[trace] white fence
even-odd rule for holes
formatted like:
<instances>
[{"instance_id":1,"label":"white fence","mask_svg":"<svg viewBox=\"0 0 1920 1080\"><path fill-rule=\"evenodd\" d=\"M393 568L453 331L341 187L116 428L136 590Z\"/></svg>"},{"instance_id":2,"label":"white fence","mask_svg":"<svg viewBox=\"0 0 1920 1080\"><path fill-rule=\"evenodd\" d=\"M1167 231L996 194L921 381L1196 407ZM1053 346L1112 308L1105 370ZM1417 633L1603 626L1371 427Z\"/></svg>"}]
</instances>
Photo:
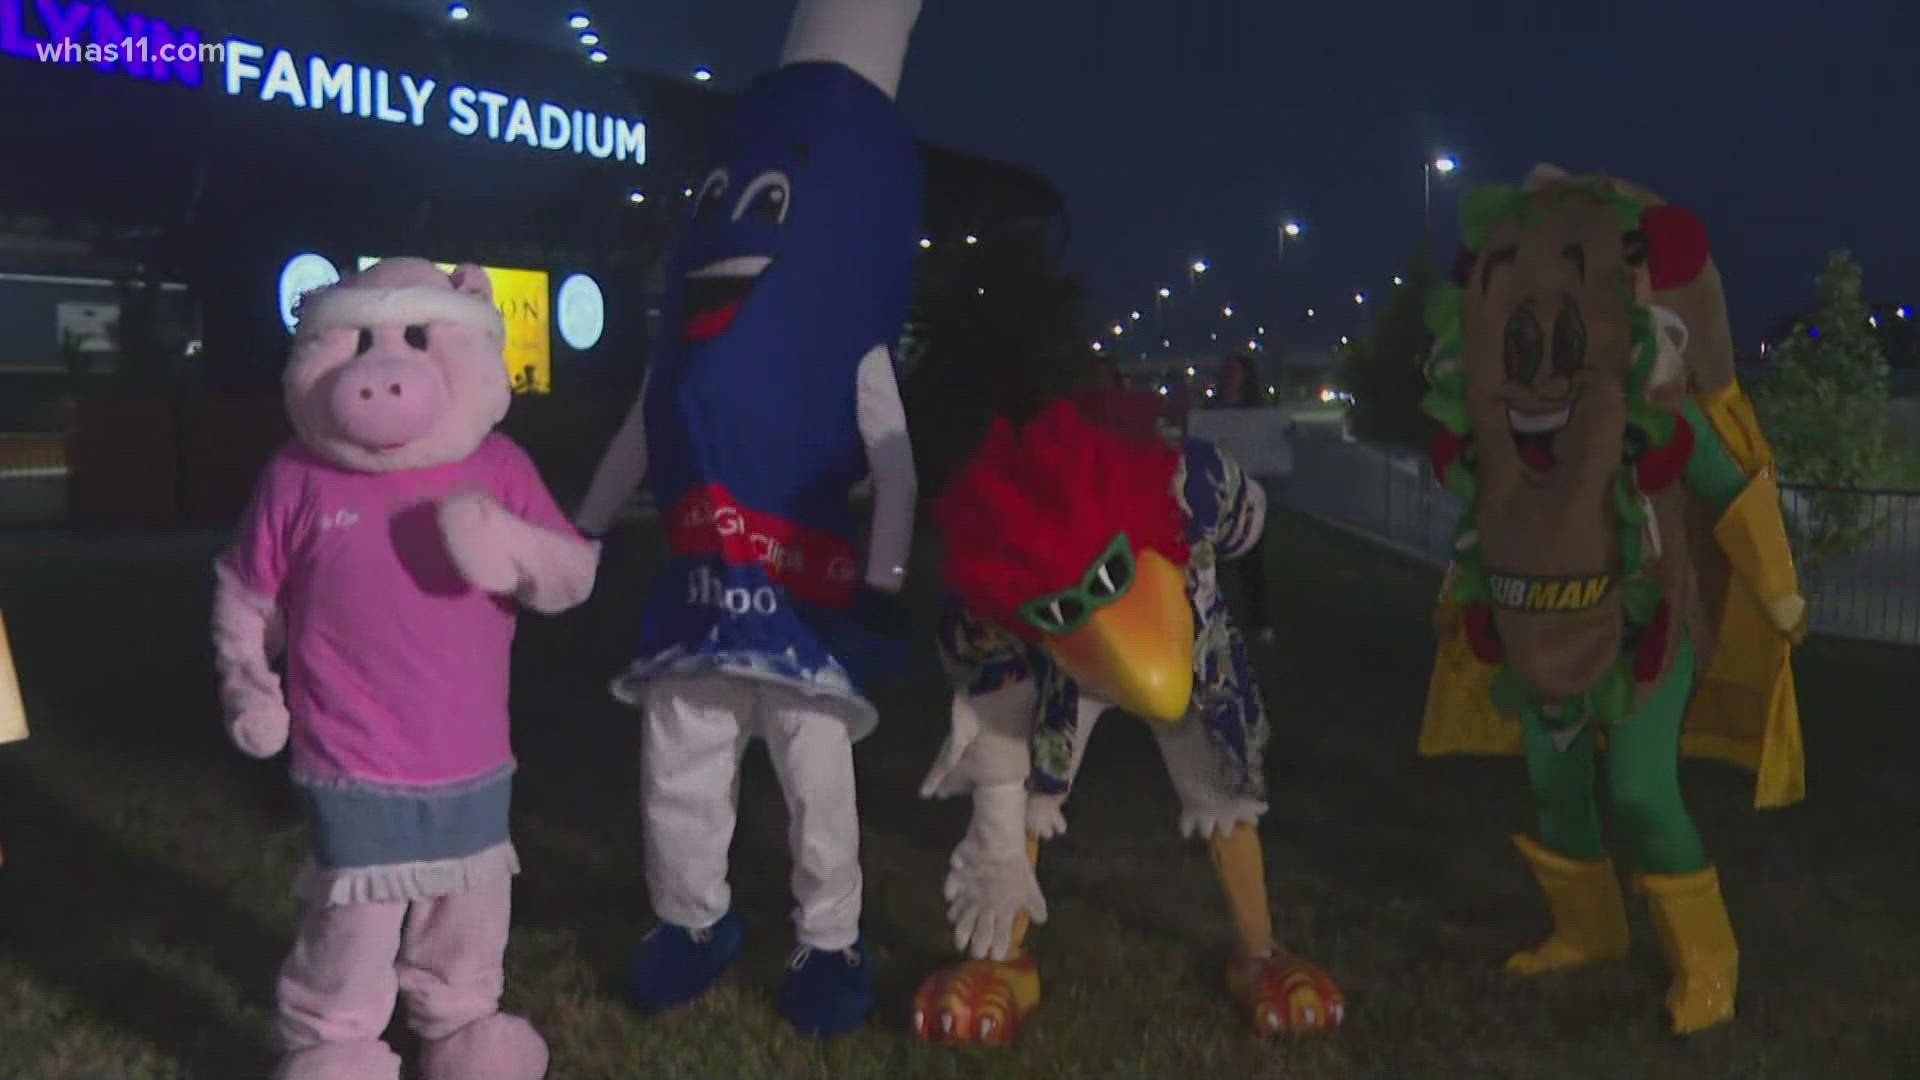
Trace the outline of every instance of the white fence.
<instances>
[{"instance_id":1,"label":"white fence","mask_svg":"<svg viewBox=\"0 0 1920 1080\"><path fill-rule=\"evenodd\" d=\"M1443 566L1448 558L1459 505L1434 480L1426 455L1328 439L1298 439L1293 474L1271 486L1277 505L1328 519L1432 565ZM1812 606L1811 627L1817 633L1920 646L1920 492L1870 491L1858 493L1875 528L1857 550L1814 567L1801 567L1802 586ZM1784 510L1792 518L1803 513L1808 489L1788 485L1783 492Z\"/></svg>"}]
</instances>

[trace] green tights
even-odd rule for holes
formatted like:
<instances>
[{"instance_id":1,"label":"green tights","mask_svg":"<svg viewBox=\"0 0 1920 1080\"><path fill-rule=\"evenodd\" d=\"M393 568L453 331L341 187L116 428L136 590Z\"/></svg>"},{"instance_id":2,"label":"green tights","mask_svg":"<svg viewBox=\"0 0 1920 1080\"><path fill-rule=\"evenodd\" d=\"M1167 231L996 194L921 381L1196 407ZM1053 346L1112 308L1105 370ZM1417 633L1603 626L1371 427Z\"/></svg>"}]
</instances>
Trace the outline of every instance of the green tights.
<instances>
[{"instance_id":1,"label":"green tights","mask_svg":"<svg viewBox=\"0 0 1920 1080\"><path fill-rule=\"evenodd\" d=\"M1672 668L1638 712L1608 733L1606 781L1613 810L1638 869L1655 874L1687 874L1706 867L1701 839L1684 805L1678 781L1679 733L1694 678L1695 654L1690 638L1683 635ZM1535 709L1527 709L1522 719L1527 767L1539 811L1539 838L1546 848L1575 859L1596 860L1606 855L1596 800L1596 750L1593 730L1585 728L1564 751L1557 748Z\"/></svg>"}]
</instances>

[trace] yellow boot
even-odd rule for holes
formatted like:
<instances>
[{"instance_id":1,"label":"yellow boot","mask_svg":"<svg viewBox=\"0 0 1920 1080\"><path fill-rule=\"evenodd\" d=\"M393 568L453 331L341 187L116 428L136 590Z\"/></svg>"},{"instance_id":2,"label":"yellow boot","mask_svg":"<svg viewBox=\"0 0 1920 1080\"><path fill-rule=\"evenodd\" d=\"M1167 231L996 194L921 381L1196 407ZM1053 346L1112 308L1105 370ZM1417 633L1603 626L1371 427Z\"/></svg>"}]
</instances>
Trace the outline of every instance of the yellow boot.
<instances>
[{"instance_id":1,"label":"yellow boot","mask_svg":"<svg viewBox=\"0 0 1920 1080\"><path fill-rule=\"evenodd\" d=\"M1665 1000L1676 1034L1688 1034L1732 1019L1738 978L1738 950L1713 866L1693 873L1677 875L1643 874L1638 880L1650 898L1651 912L1663 949L1675 976Z\"/></svg>"},{"instance_id":2,"label":"yellow boot","mask_svg":"<svg viewBox=\"0 0 1920 1080\"><path fill-rule=\"evenodd\" d=\"M1629 936L1619 882L1610 860L1576 860L1553 852L1523 834L1512 839L1528 862L1547 900L1553 917L1554 928L1548 939L1536 948L1516 953L1505 964L1510 973L1529 976L1565 969L1624 955L1629 949Z\"/></svg>"}]
</instances>

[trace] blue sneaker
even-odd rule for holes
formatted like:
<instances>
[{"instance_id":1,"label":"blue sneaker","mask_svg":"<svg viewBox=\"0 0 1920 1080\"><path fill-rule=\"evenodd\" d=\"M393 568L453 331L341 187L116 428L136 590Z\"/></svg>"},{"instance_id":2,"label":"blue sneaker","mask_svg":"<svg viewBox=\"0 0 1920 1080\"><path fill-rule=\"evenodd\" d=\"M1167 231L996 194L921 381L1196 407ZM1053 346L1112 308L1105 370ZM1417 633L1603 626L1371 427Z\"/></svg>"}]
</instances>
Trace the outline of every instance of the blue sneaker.
<instances>
[{"instance_id":1,"label":"blue sneaker","mask_svg":"<svg viewBox=\"0 0 1920 1080\"><path fill-rule=\"evenodd\" d=\"M684 1005L701 996L723 972L734 963L742 951L744 934L740 917L731 909L711 927L697 930L661 923L645 937L629 965L628 984L640 1013L647 1016Z\"/></svg>"},{"instance_id":2,"label":"blue sneaker","mask_svg":"<svg viewBox=\"0 0 1920 1080\"><path fill-rule=\"evenodd\" d=\"M875 1003L871 969L861 940L857 940L849 949L829 952L798 945L788 959L788 972L776 999L779 1012L801 1033L821 1037L833 1037L859 1029Z\"/></svg>"}]
</instances>

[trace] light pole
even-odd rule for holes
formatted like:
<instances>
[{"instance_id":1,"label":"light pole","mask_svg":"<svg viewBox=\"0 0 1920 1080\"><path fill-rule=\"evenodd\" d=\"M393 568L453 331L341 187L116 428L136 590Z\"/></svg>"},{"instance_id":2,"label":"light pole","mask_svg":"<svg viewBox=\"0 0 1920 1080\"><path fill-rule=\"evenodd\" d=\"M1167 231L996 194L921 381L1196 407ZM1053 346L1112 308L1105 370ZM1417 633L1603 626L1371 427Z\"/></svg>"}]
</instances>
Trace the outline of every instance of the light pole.
<instances>
[{"instance_id":1,"label":"light pole","mask_svg":"<svg viewBox=\"0 0 1920 1080\"><path fill-rule=\"evenodd\" d=\"M1288 239L1297 239L1302 233L1302 227L1297 221L1287 220L1278 226L1277 232L1278 246L1278 261L1283 262Z\"/></svg>"},{"instance_id":2,"label":"light pole","mask_svg":"<svg viewBox=\"0 0 1920 1080\"><path fill-rule=\"evenodd\" d=\"M1454 172L1458 167L1458 160L1451 155L1441 154L1424 165L1424 203L1425 237L1430 243L1431 235L1431 195L1433 175L1437 172L1444 178Z\"/></svg>"},{"instance_id":3,"label":"light pole","mask_svg":"<svg viewBox=\"0 0 1920 1080\"><path fill-rule=\"evenodd\" d=\"M1197 291L1197 283L1199 276L1207 272L1211 268L1205 259L1196 259L1188 266L1190 291Z\"/></svg>"}]
</instances>

